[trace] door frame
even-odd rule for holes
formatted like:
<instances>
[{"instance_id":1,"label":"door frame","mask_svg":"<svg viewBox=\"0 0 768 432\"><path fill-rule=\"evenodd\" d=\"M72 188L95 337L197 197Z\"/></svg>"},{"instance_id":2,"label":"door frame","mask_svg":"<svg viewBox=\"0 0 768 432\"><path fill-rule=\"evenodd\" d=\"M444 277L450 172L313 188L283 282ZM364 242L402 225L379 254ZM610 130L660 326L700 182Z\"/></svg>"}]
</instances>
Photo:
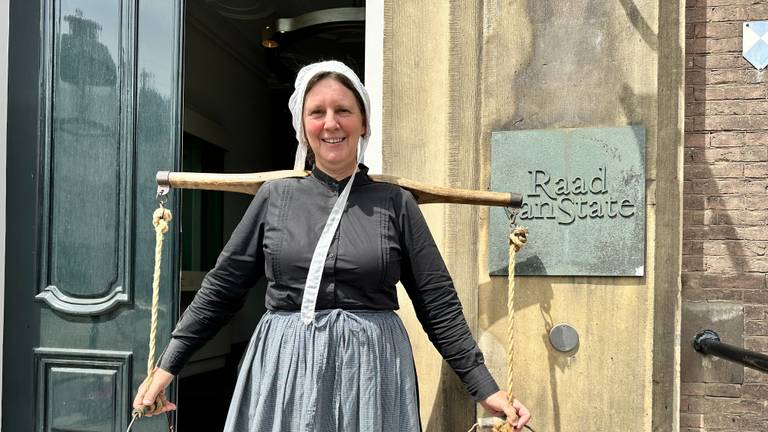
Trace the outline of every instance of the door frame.
<instances>
[{"instance_id":1,"label":"door frame","mask_svg":"<svg viewBox=\"0 0 768 432\"><path fill-rule=\"evenodd\" d=\"M369 120L371 131L367 149L365 162L371 174L381 174L383 170L382 132L383 102L383 77L384 69L383 65L384 27L384 1L370 1L366 3L365 30L365 75L364 79L371 101Z\"/></svg>"},{"instance_id":2,"label":"door frame","mask_svg":"<svg viewBox=\"0 0 768 432\"><path fill-rule=\"evenodd\" d=\"M5 283L5 248L6 214L6 160L7 138L7 107L8 85L8 53L9 19L10 6L8 1L0 0L0 203L4 203L0 207L0 305L4 305ZM2 400L2 363L3 337L4 307L0 307L0 400ZM0 403L0 425L2 421L2 407Z\"/></svg>"}]
</instances>

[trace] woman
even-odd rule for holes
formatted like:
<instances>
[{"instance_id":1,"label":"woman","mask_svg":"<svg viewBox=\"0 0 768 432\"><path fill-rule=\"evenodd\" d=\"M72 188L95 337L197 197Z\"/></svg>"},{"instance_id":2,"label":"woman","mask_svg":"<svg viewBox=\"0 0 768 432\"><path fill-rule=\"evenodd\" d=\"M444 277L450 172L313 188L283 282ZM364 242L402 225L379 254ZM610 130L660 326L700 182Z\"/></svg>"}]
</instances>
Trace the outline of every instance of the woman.
<instances>
[{"instance_id":1,"label":"woman","mask_svg":"<svg viewBox=\"0 0 768 432\"><path fill-rule=\"evenodd\" d=\"M140 386L133 407L148 406L159 397L193 352L216 333L240 307L247 291L263 275L267 278L266 312L255 331L245 354L224 431L420 431L416 378L412 354L405 329L393 310L398 308L395 285L400 280L410 296L419 319L432 342L461 379L470 395L494 415L505 415L518 432L531 416L520 402L509 403L485 367L483 357L468 328L454 286L413 195L394 185L372 182L362 161L369 134L368 95L355 73L339 62L320 62L300 70L290 103L299 146L295 168L303 169L308 150L314 161L311 177L276 180L262 186L189 308L184 312L163 355L149 389ZM150 415L176 408L170 403Z\"/></svg>"}]
</instances>

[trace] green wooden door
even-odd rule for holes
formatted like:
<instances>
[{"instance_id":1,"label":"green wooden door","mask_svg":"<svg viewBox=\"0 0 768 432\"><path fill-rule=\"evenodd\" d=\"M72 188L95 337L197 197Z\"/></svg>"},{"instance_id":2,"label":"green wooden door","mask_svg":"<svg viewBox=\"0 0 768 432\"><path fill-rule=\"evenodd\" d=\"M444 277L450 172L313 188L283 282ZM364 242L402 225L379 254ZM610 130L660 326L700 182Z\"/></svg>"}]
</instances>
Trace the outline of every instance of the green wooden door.
<instances>
[{"instance_id":1,"label":"green wooden door","mask_svg":"<svg viewBox=\"0 0 768 432\"><path fill-rule=\"evenodd\" d=\"M3 390L2 431L124 431L129 420L132 395L146 372L154 240L151 217L155 204L154 172L177 168L179 161L183 0L15 0L10 3L9 106L5 319L3 341ZM166 239L163 268L159 337L160 349L167 342L171 325L177 315L177 223ZM163 418L143 419L134 430L159 431L165 427Z\"/></svg>"}]
</instances>

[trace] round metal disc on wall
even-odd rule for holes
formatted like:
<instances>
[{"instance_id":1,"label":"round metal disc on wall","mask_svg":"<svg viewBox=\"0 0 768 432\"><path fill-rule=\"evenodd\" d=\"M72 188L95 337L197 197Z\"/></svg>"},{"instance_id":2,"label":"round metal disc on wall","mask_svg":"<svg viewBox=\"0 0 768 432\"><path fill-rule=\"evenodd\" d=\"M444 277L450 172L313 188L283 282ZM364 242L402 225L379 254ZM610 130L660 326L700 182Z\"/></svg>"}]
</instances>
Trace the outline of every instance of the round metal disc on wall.
<instances>
[{"instance_id":1,"label":"round metal disc on wall","mask_svg":"<svg viewBox=\"0 0 768 432\"><path fill-rule=\"evenodd\" d=\"M551 344L557 351L564 352L570 352L579 346L579 337L577 331L571 326L568 324L562 323L554 326L549 333L549 339Z\"/></svg>"}]
</instances>

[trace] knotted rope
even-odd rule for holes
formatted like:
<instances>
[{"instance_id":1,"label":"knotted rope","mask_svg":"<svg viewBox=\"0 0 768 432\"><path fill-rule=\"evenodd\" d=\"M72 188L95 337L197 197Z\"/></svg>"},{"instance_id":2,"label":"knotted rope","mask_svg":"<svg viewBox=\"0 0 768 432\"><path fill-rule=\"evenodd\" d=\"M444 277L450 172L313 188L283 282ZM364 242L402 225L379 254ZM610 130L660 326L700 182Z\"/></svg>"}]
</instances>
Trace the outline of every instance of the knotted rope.
<instances>
[{"instance_id":1,"label":"knotted rope","mask_svg":"<svg viewBox=\"0 0 768 432\"><path fill-rule=\"evenodd\" d=\"M154 370L158 319L160 278L161 272L162 248L164 239L163 235L169 231L169 223L172 218L171 212L162 206L154 211L152 224L155 228L156 239L152 291L151 322L150 328L149 349L147 362L148 386L151 381Z\"/></svg>"},{"instance_id":2,"label":"knotted rope","mask_svg":"<svg viewBox=\"0 0 768 432\"><path fill-rule=\"evenodd\" d=\"M507 305L508 309L507 344L507 377L508 399L511 404L514 400L514 394L512 393L513 383L513 357L514 335L514 319L515 267L516 255L527 241L528 231L527 227L514 226L513 222L514 227L509 234L508 282L508 301ZM514 428L507 422L494 425L492 432L512 432ZM474 432L480 430L481 425L476 422L468 432ZM526 429L532 430L527 424Z\"/></svg>"},{"instance_id":3,"label":"knotted rope","mask_svg":"<svg viewBox=\"0 0 768 432\"><path fill-rule=\"evenodd\" d=\"M513 366L514 344L514 312L515 276L515 261L517 253L527 241L528 230L526 227L516 226L509 235L508 283L508 299L507 306L508 310L507 343L507 377L508 399L511 404L514 400L513 387ZM493 428L493 432L510 432L514 430L509 423L505 422L497 425Z\"/></svg>"},{"instance_id":4,"label":"knotted rope","mask_svg":"<svg viewBox=\"0 0 768 432\"><path fill-rule=\"evenodd\" d=\"M162 202L159 207L154 211L152 223L155 229L155 244L154 267L152 285L152 296L151 317L148 354L147 363L147 377L144 382L147 389L149 388L152 382L154 371L157 333L161 268L162 250L164 237L162 236L169 231L169 223L172 218L171 212L163 207ZM142 409L134 409L132 413L133 418L128 427L129 432L134 420L143 416L146 410L153 411L163 406L164 402L160 393L157 397L153 405Z\"/></svg>"}]
</instances>

